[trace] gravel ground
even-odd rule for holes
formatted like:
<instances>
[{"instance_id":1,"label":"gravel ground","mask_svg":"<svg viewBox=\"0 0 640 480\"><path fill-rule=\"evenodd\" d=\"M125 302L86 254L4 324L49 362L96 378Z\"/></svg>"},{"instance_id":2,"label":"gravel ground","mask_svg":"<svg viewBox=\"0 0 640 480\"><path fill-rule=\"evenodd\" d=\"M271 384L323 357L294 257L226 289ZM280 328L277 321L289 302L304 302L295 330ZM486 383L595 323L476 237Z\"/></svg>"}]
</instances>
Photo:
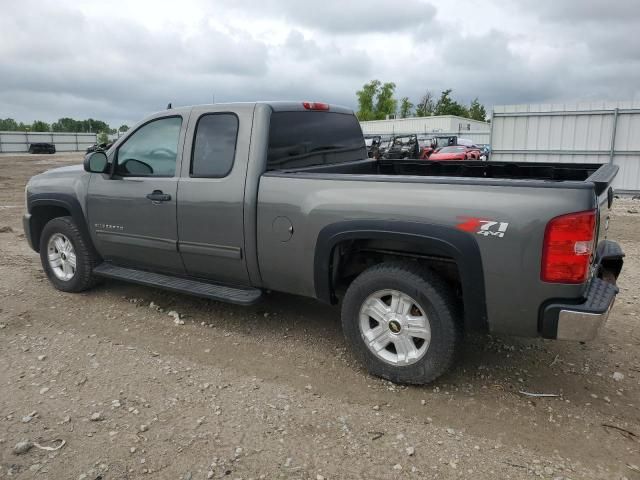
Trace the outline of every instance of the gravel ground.
<instances>
[{"instance_id":1,"label":"gravel ground","mask_svg":"<svg viewBox=\"0 0 640 480\"><path fill-rule=\"evenodd\" d=\"M117 282L108 282L90 292L74 295L55 291L44 277L37 255L29 249L22 233L23 189L29 176L49 168L80 162L79 154L0 156L0 360L4 368L0 369L0 478L103 479L159 478L163 479L248 478L334 479L355 478L592 479L640 479L640 329L638 325L640 278L640 200L617 199L610 235L620 241L627 255L616 306L599 339L588 344L477 335L466 337L463 356L451 372L429 387L402 387L368 376L347 350L339 326L339 310L303 298L273 293L257 306L244 308ZM520 391L559 394L558 398L526 398ZM168 313L173 310L183 315L184 325L177 324ZM20 441L28 441L24 452L18 456L13 450Z\"/></svg>"}]
</instances>

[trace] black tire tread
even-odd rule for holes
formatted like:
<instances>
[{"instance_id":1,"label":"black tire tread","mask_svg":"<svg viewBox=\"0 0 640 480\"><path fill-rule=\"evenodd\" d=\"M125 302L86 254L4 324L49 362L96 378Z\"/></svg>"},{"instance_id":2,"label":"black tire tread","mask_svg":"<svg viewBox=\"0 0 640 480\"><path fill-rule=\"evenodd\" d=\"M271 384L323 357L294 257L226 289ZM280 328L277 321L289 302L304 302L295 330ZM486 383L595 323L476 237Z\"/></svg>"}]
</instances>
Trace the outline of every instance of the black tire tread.
<instances>
[{"instance_id":1,"label":"black tire tread","mask_svg":"<svg viewBox=\"0 0 640 480\"><path fill-rule=\"evenodd\" d=\"M52 283L57 289L68 292L78 293L89 289L100 283L101 278L93 275L93 270L101 261L92 245L85 240L84 236L70 216L57 217L49 221L45 226L41 234L40 254L44 270ZM73 243L76 255L76 274L72 280L68 282L61 281L55 277L48 267L47 252L47 243L50 236L57 232L65 234Z\"/></svg>"},{"instance_id":2,"label":"black tire tread","mask_svg":"<svg viewBox=\"0 0 640 480\"><path fill-rule=\"evenodd\" d=\"M356 354L371 373L397 383L420 384L430 383L451 368L457 356L463 335L460 302L455 298L451 289L439 276L424 266L416 262L401 262L384 262L371 267L360 274L349 286L342 305L342 315L343 329L348 342L352 345ZM363 289L372 282L382 278L392 281L409 282L412 291L404 292L415 298L421 294L427 297L433 309L442 317L439 322L440 333L439 337L446 340L445 345L433 340L428 350L432 350L428 367L422 360L410 366L394 367L375 358L361 340L357 320L347 312L355 307L351 304Z\"/></svg>"}]
</instances>

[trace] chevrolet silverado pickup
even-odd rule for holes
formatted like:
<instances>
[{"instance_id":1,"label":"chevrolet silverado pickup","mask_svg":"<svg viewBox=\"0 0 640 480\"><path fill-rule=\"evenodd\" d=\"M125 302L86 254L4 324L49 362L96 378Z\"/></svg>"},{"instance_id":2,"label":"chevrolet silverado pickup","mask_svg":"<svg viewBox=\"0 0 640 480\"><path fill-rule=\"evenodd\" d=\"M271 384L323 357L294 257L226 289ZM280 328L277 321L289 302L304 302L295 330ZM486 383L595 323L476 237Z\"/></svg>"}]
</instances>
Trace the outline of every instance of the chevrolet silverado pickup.
<instances>
[{"instance_id":1,"label":"chevrolet silverado pickup","mask_svg":"<svg viewBox=\"0 0 640 480\"><path fill-rule=\"evenodd\" d=\"M322 103L267 102L207 105L172 109L152 115L133 127L108 150L87 154L82 165L57 168L31 178L26 188L25 234L32 248L39 253L45 273L55 288L67 292L82 292L106 277L243 305L255 303L268 291L282 291L340 305L346 341L371 373L401 383L428 383L451 367L465 331L476 330L524 336L585 341L593 338L607 318L618 290L615 284L624 262L621 247L607 236L613 193L610 185L617 172L616 165L547 163L399 160L369 158L359 123L351 110Z\"/></svg>"}]
</instances>

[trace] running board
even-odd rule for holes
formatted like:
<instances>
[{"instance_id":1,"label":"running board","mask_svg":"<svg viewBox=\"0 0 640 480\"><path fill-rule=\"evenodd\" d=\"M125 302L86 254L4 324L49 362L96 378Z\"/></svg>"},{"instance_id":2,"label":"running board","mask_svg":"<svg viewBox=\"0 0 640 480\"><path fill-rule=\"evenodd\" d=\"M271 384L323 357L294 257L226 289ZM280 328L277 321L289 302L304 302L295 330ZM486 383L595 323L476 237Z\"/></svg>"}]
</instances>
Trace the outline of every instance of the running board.
<instances>
[{"instance_id":1,"label":"running board","mask_svg":"<svg viewBox=\"0 0 640 480\"><path fill-rule=\"evenodd\" d=\"M116 266L105 262L94 268L93 273L102 277L110 278L192 295L219 301L243 305L250 305L257 302L262 297L262 291L254 288L240 288L213 284L195 280Z\"/></svg>"}]
</instances>

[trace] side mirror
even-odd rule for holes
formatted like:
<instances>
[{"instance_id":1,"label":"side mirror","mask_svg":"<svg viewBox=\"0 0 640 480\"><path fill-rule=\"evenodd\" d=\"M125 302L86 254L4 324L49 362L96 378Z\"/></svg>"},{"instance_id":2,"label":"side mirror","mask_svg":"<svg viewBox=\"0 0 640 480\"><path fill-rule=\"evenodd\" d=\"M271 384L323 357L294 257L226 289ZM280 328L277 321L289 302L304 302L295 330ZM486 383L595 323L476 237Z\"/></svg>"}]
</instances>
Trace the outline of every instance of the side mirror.
<instances>
[{"instance_id":1,"label":"side mirror","mask_svg":"<svg viewBox=\"0 0 640 480\"><path fill-rule=\"evenodd\" d=\"M102 151L95 151L85 156L84 161L84 167L85 171L93 173L104 173L105 170L108 163L108 161L106 153Z\"/></svg>"}]
</instances>

